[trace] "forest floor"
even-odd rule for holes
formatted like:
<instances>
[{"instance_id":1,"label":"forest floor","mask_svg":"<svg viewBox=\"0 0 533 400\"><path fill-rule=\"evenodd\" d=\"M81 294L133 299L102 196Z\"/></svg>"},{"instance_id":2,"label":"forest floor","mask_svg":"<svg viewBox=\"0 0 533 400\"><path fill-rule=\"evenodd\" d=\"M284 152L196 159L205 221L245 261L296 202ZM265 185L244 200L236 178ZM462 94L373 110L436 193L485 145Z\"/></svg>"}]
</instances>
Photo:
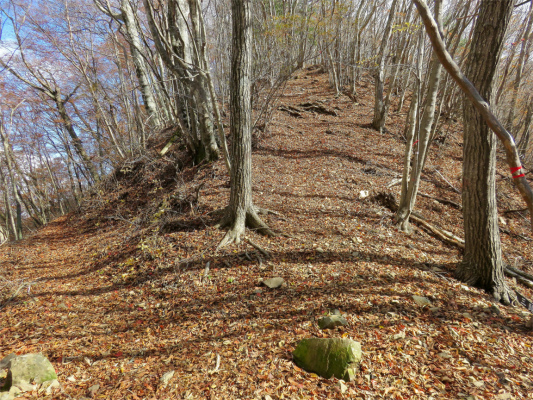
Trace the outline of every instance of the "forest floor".
<instances>
[{"instance_id":1,"label":"forest floor","mask_svg":"<svg viewBox=\"0 0 533 400\"><path fill-rule=\"evenodd\" d=\"M303 109L302 103L310 102L335 111L336 116L303 111L300 118L278 109L267 133L258 139L253 158L255 204L277 212L263 217L271 228L286 235L268 239L248 230L247 239L269 252L268 258L248 241L216 251L224 233L214 227L220 216L214 211L228 204L229 180L222 161L210 165L176 167L175 155L161 158L146 156L125 164L74 213L54 221L22 241L0 247L0 284L18 293L0 308L0 358L12 353L42 352L55 366L62 388L47 398L69 399L496 399L533 398L533 331L525 327L531 315L522 307L496 305L488 294L455 281L453 273L462 251L439 240L417 225L409 236L396 230L392 211L377 200L380 193L399 193L399 185L388 187L401 174L404 143L402 136L406 110L391 113L385 134L372 131L373 85L362 83L356 103L344 95L337 97L328 87L326 76L311 68L290 81L279 105ZM361 342L363 353L361 368L355 380L342 389L337 379L324 380L293 365L291 353L300 339L309 337L346 337ZM444 143L433 144L420 192L460 204L462 144L460 126L453 124L443 128ZM523 208L506 171L498 176L498 199L505 261L531 273L533 269L532 238L526 214L506 211ZM416 208L429 222L462 237L462 212L448 204L419 195ZM349 326L327 331L318 330L316 319L334 307L346 315ZM273 291L260 285L260 278L283 277L288 285ZM411 295L425 296L433 302L431 308L417 306ZM510 280L509 285L531 299L533 291ZM175 372L166 385L160 379L171 370ZM46 398L46 394L34 392L24 398Z\"/></svg>"}]
</instances>

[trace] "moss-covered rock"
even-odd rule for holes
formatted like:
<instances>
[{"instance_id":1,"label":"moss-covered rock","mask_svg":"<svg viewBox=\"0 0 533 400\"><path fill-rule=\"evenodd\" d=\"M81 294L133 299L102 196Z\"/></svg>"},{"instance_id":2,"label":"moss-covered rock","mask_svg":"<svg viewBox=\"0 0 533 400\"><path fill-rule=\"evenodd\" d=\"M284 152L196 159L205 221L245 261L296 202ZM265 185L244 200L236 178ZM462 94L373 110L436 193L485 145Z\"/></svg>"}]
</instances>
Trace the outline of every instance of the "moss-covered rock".
<instances>
[{"instance_id":1,"label":"moss-covered rock","mask_svg":"<svg viewBox=\"0 0 533 400\"><path fill-rule=\"evenodd\" d=\"M352 381L358 368L362 357L361 344L350 339L328 338L324 339L318 338L308 338L299 342L293 353L293 358L296 364L301 368L309 372L313 372L327 379L334 377L347 381Z\"/></svg>"},{"instance_id":2,"label":"moss-covered rock","mask_svg":"<svg viewBox=\"0 0 533 400\"><path fill-rule=\"evenodd\" d=\"M27 355L15 356L11 355L3 359L0 363L3 369L7 369L7 375L3 386L0 391L8 391L10 395L15 389L22 392L34 390L37 385L47 382L53 382L57 380L57 375L52 365L48 359L41 354L25 354Z\"/></svg>"}]
</instances>

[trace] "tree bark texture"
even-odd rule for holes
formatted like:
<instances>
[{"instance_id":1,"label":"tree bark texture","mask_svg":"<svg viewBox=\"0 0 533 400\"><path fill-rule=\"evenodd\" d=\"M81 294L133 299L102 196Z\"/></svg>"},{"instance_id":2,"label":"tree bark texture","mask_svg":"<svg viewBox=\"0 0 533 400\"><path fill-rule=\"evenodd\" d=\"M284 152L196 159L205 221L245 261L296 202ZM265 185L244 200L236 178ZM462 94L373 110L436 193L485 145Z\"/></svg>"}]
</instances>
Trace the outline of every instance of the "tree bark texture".
<instances>
[{"instance_id":1,"label":"tree bark texture","mask_svg":"<svg viewBox=\"0 0 533 400\"><path fill-rule=\"evenodd\" d=\"M532 229L533 227L533 192L525 176L521 162L518 150L513 137L503 126L493 113L489 105L481 95L469 79L462 73L457 64L446 49L437 25L431 16L429 9L424 0L413 0L421 16L428 35L439 59L443 66L467 97L483 118L492 131L496 134L504 146L508 166L510 167L513 180L529 210L530 214Z\"/></svg>"},{"instance_id":2,"label":"tree bark texture","mask_svg":"<svg viewBox=\"0 0 533 400\"><path fill-rule=\"evenodd\" d=\"M499 299L505 300L507 293L505 287L497 212L495 181L496 159L496 137L489 129L483 118L470 102L465 99L463 108L464 136L463 190L462 195L464 215L465 249L463 261L456 270L456 276L469 284L483 288L492 293ZM500 55L506 29L511 16L514 2L510 0L491 1L483 0L480 6L478 19L475 26L471 48L467 61L465 74L483 97L490 103L493 89L493 81Z\"/></svg>"},{"instance_id":3,"label":"tree bark texture","mask_svg":"<svg viewBox=\"0 0 533 400\"><path fill-rule=\"evenodd\" d=\"M230 87L230 117L231 149L232 165L230 187L230 203L225 217L219 225L224 226L229 226L229 230L218 247L222 247L232 242L239 243L246 226L266 234L272 233L260 219L253 206L252 197L252 175L251 106L252 38L251 0L232 0L232 24L233 30Z\"/></svg>"},{"instance_id":4,"label":"tree bark texture","mask_svg":"<svg viewBox=\"0 0 533 400\"><path fill-rule=\"evenodd\" d=\"M154 126L158 127L161 123L157 110L157 107L153 91L150 82L150 74L148 70L144 59L142 53L143 46L141 42L141 35L139 31L138 22L129 0L121 0L122 19L125 25L130 42L130 49L140 87L141 94L149 117L149 123Z\"/></svg>"}]
</instances>

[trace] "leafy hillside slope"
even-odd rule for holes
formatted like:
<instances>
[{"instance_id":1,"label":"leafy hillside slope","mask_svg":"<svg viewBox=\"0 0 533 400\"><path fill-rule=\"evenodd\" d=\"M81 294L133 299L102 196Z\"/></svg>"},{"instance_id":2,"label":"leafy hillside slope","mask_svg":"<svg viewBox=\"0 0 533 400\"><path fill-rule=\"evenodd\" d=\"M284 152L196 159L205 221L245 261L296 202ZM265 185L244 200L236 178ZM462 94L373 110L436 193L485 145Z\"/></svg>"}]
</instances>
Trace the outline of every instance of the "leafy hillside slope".
<instances>
[{"instance_id":1,"label":"leafy hillside slope","mask_svg":"<svg viewBox=\"0 0 533 400\"><path fill-rule=\"evenodd\" d=\"M197 399L364 399L525 398L533 391L532 332L525 326L530 316L524 309L495 305L488 294L465 286L453 279L453 270L461 258L460 250L441 242L419 227L410 237L395 230L391 211L378 200L400 189L390 185L401 173L405 111L391 115L387 133L381 135L369 128L372 115L372 86L361 87L357 104L346 96L335 97L321 72L310 68L290 82L268 132L257 138L254 156L254 202L276 212L263 217L281 236L269 239L248 231L246 242L215 251L223 233L213 227L220 217L217 211L228 203L229 183L223 162L191 167L177 148L165 159L154 156L165 140L154 144L154 154L126 163L86 201L80 213L63 217L21 242L0 247L0 268L4 287L0 323L0 358L10 353L43 352L55 366L63 389L52 398ZM462 237L461 211L449 204L459 202L461 159L460 125L453 124L443 130L444 144L433 145L420 190L427 195L447 202L419 196L416 209L434 224ZM301 337L350 337L362 343L363 361L360 373L344 394L335 380L324 380L295 367L290 354ZM506 260L531 273L533 263L528 222L521 213L503 211L523 208L506 174L498 180L499 207L502 212L503 244ZM332 307L346 313L350 326L333 331L319 331L315 320ZM260 286L260 278L282 276L288 284L276 291ZM411 295L425 296L432 301L432 309L417 306ZM159 379L169 371L176 371L166 386ZM332 111L328 116L303 102ZM517 286L528 298L533 298L532 290ZM45 394L31 393L27 398L44 398Z\"/></svg>"}]
</instances>

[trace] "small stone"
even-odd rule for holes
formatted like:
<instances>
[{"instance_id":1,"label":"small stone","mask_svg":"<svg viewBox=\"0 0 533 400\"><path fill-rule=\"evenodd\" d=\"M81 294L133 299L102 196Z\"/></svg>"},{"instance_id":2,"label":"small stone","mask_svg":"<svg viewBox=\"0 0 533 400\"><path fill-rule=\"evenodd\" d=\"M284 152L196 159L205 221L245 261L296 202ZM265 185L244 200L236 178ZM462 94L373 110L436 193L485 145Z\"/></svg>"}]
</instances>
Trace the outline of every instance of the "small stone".
<instances>
[{"instance_id":1,"label":"small stone","mask_svg":"<svg viewBox=\"0 0 533 400\"><path fill-rule=\"evenodd\" d=\"M473 319L472 315L466 312L462 314L463 317L470 320L474 320Z\"/></svg>"},{"instance_id":2,"label":"small stone","mask_svg":"<svg viewBox=\"0 0 533 400\"><path fill-rule=\"evenodd\" d=\"M50 381L48 381L42 384L41 389L45 389L46 394L51 394L53 390L53 389L62 387L57 379L54 380Z\"/></svg>"},{"instance_id":3,"label":"small stone","mask_svg":"<svg viewBox=\"0 0 533 400\"><path fill-rule=\"evenodd\" d=\"M369 191L367 190L361 190L359 194L359 199L364 199L368 197L369 197Z\"/></svg>"},{"instance_id":4,"label":"small stone","mask_svg":"<svg viewBox=\"0 0 533 400\"><path fill-rule=\"evenodd\" d=\"M14 358L16 357L16 354L12 353L4 357L0 362L0 370L8 367L8 363Z\"/></svg>"},{"instance_id":5,"label":"small stone","mask_svg":"<svg viewBox=\"0 0 533 400\"><path fill-rule=\"evenodd\" d=\"M324 330L327 329L332 329L339 326L344 326L348 325L348 321L343 317L338 315L333 315L329 316L326 316L319 318L317 322L319 327Z\"/></svg>"},{"instance_id":6,"label":"small stone","mask_svg":"<svg viewBox=\"0 0 533 400\"><path fill-rule=\"evenodd\" d=\"M320 253L324 253L324 249L320 248L322 247L318 247L317 246L316 251Z\"/></svg>"},{"instance_id":7,"label":"small stone","mask_svg":"<svg viewBox=\"0 0 533 400\"><path fill-rule=\"evenodd\" d=\"M446 352L440 352L442 353L437 354L437 356L443 358L448 359L453 357L448 353Z\"/></svg>"},{"instance_id":8,"label":"small stone","mask_svg":"<svg viewBox=\"0 0 533 400\"><path fill-rule=\"evenodd\" d=\"M480 380L478 381L474 381L473 383L476 387L480 388L480 387L484 386L484 381Z\"/></svg>"},{"instance_id":9,"label":"small stone","mask_svg":"<svg viewBox=\"0 0 533 400\"><path fill-rule=\"evenodd\" d=\"M346 392L348 389L347 385L345 384L343 380L339 380L339 383L338 381L340 391L342 394L346 393Z\"/></svg>"},{"instance_id":10,"label":"small stone","mask_svg":"<svg viewBox=\"0 0 533 400\"><path fill-rule=\"evenodd\" d=\"M494 305L493 304L490 308L491 312L497 315L501 315L501 311L498 306Z\"/></svg>"},{"instance_id":11,"label":"small stone","mask_svg":"<svg viewBox=\"0 0 533 400\"><path fill-rule=\"evenodd\" d=\"M285 281L284 280L283 278L279 277L276 277L268 279L262 281L262 284L266 286L271 289L275 289L281 287Z\"/></svg>"},{"instance_id":12,"label":"small stone","mask_svg":"<svg viewBox=\"0 0 533 400\"><path fill-rule=\"evenodd\" d=\"M412 297L416 304L422 307L424 306L428 306L432 305L431 301L425 297L417 296L418 295L413 295Z\"/></svg>"},{"instance_id":13,"label":"small stone","mask_svg":"<svg viewBox=\"0 0 533 400\"><path fill-rule=\"evenodd\" d=\"M499 400L508 400L513 398L511 394L509 393L502 393L500 394L499 394L495 397Z\"/></svg>"},{"instance_id":14,"label":"small stone","mask_svg":"<svg viewBox=\"0 0 533 400\"><path fill-rule=\"evenodd\" d=\"M169 385L168 384L168 382L172 379L173 375L174 377L175 371L173 370L164 374L160 379L161 382L163 386Z\"/></svg>"},{"instance_id":15,"label":"small stone","mask_svg":"<svg viewBox=\"0 0 533 400\"><path fill-rule=\"evenodd\" d=\"M402 331L397 334L393 335L393 340L395 340L404 339L406 335L405 332L406 331Z\"/></svg>"},{"instance_id":16,"label":"small stone","mask_svg":"<svg viewBox=\"0 0 533 400\"><path fill-rule=\"evenodd\" d=\"M94 385L90 387L89 387L88 391L94 396L95 393L99 390L100 386L99 384L96 384Z\"/></svg>"}]
</instances>

